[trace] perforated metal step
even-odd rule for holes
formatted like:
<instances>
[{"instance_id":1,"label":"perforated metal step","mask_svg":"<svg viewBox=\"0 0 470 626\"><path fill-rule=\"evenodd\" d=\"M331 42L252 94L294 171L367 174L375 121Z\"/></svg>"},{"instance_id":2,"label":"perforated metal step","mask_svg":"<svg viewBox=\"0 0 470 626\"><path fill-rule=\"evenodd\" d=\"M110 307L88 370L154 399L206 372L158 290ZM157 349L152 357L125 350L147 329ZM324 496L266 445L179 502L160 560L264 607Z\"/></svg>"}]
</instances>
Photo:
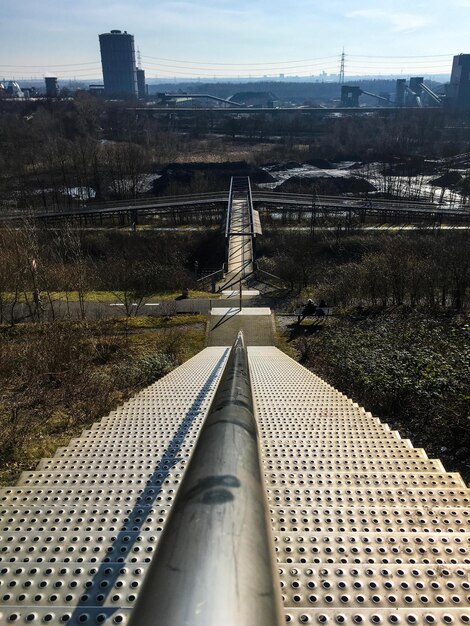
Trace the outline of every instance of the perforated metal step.
<instances>
[{"instance_id":1,"label":"perforated metal step","mask_svg":"<svg viewBox=\"0 0 470 626\"><path fill-rule=\"evenodd\" d=\"M261 444L283 598L286 609L286 624L466 624L470 622L469 604L470 596L470 492L458 474L446 473L439 461L427 459L427 455L341 394L276 349L249 347L250 369L258 421L262 435Z\"/></svg>"},{"instance_id":2,"label":"perforated metal step","mask_svg":"<svg viewBox=\"0 0 470 626\"><path fill-rule=\"evenodd\" d=\"M278 570L288 624L456 624L469 624L470 528L469 492L458 474L445 472L440 460L433 460L356 404L273 347L249 347L251 375ZM57 451L54 457L42 460L35 471L23 473L17 485L0 491L0 623L126 624L150 562L158 553L158 542L229 351L223 348L210 348L141 393Z\"/></svg>"},{"instance_id":3,"label":"perforated metal step","mask_svg":"<svg viewBox=\"0 0 470 626\"><path fill-rule=\"evenodd\" d=\"M69 446L59 448L54 458L41 460L36 471L23 473L16 487L0 489L0 624L13 623L125 623L134 604L148 564L154 554L164 522L211 401L228 354L228 348L207 348L194 358L139 394L71 442Z\"/></svg>"}]
</instances>

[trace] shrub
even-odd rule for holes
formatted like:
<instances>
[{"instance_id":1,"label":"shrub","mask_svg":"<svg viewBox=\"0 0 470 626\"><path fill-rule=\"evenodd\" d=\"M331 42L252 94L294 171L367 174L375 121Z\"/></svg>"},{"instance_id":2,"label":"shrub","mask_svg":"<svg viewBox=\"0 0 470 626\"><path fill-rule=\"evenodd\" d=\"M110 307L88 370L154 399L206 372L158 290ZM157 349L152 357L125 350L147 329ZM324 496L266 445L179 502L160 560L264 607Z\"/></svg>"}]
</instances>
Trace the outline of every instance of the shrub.
<instances>
[{"instance_id":1,"label":"shrub","mask_svg":"<svg viewBox=\"0 0 470 626\"><path fill-rule=\"evenodd\" d=\"M466 466L470 453L470 396L468 382L470 378L470 333L467 327L408 314L407 316L391 315L355 322L339 322L318 337L308 339L310 347L301 346L307 366L383 419L393 422L401 431L412 437L414 444L422 446L435 455L441 457L468 476L470 468Z\"/></svg>"},{"instance_id":2,"label":"shrub","mask_svg":"<svg viewBox=\"0 0 470 626\"><path fill-rule=\"evenodd\" d=\"M113 366L112 373L116 385L123 387L128 387L132 388L148 386L169 372L175 365L174 359L170 356L162 352L157 352L153 354L146 354L137 358L130 358L126 361Z\"/></svg>"}]
</instances>

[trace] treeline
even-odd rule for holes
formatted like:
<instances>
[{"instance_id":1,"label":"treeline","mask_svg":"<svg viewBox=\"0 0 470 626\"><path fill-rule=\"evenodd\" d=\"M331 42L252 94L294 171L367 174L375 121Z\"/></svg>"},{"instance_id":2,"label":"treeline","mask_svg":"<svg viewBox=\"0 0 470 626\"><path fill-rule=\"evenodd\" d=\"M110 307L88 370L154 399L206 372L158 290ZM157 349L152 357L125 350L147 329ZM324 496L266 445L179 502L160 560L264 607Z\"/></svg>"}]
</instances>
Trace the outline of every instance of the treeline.
<instances>
[{"instance_id":1,"label":"treeline","mask_svg":"<svg viewBox=\"0 0 470 626\"><path fill-rule=\"evenodd\" d=\"M129 314L138 311L132 303L142 304L151 294L180 290L197 286L193 263L198 262L200 268L221 266L223 255L223 241L218 232L186 233L125 232L121 231L78 231L67 227L56 231L41 230L26 222L22 227L0 230L0 323L15 323L20 311L26 310L28 318L39 321L42 309L47 306L53 319L55 302L59 298L62 309L73 301L79 303L80 317L86 318L86 304L92 291L107 291L116 294L116 299L121 300Z\"/></svg>"},{"instance_id":2,"label":"treeline","mask_svg":"<svg viewBox=\"0 0 470 626\"><path fill-rule=\"evenodd\" d=\"M470 235L468 231L439 231L428 233L417 229L408 232L383 234L344 235L338 238L327 235L313 235L305 232L287 233L277 233L272 231L264 237L260 246L260 266L283 279L294 293L310 292L319 299L324 299L333 306L373 306L406 305L436 310L449 308L460 310L468 306L470 285Z\"/></svg>"},{"instance_id":3,"label":"treeline","mask_svg":"<svg viewBox=\"0 0 470 626\"><path fill-rule=\"evenodd\" d=\"M257 164L288 159L303 160L316 159L394 162L415 155L437 158L470 151L466 120L458 118L458 113L444 110L397 111L392 114L369 116L316 117L299 109L288 113L273 110L242 117L224 116L201 112L188 115L153 118L148 115L137 115L122 103L108 103L85 94L78 94L73 101L52 102L0 103L0 209L32 209L63 208L88 201L133 198L151 189L151 182L161 167L185 155L186 159L216 162L226 159L230 150L238 150L245 143L245 155L248 160ZM407 169L401 175L414 175L413 169ZM258 143L262 149L250 148Z\"/></svg>"},{"instance_id":4,"label":"treeline","mask_svg":"<svg viewBox=\"0 0 470 626\"><path fill-rule=\"evenodd\" d=\"M7 110L0 113L0 207L7 209L37 209L60 208L93 200L134 198L151 187L152 174L160 164L175 156L181 142L156 127L147 127L144 121L136 121L123 105L106 104L83 94L70 102L18 104L18 108L13 111Z\"/></svg>"}]
</instances>

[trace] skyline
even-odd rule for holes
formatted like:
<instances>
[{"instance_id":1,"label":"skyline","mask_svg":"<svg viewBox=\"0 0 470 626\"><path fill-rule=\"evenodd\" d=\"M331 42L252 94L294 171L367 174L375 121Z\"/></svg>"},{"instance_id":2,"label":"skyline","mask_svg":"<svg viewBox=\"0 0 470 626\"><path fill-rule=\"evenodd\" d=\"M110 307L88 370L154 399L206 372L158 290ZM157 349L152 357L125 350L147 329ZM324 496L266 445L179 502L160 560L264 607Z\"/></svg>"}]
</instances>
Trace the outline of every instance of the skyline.
<instances>
[{"instance_id":1,"label":"skyline","mask_svg":"<svg viewBox=\"0 0 470 626\"><path fill-rule=\"evenodd\" d=\"M38 78L53 74L64 80L79 79L101 80L98 34L115 29L126 30L135 36L136 48L140 49L147 78L175 79L249 78L303 76L338 73L342 47L346 53L346 75L425 75L450 74L453 54L466 53L466 25L470 15L470 0L449 0L444 7L440 0L417 1L411 7L403 0L391 0L386 11L371 0L332 0L320 3L309 0L297 0L294 8L265 0L239 0L235 8L228 0L161 0L158 6L149 0L136 0L132 3L115 0L101 0L98 7L90 0L24 0L20 3L0 0L3 29L0 44L0 76L7 78Z\"/></svg>"}]
</instances>

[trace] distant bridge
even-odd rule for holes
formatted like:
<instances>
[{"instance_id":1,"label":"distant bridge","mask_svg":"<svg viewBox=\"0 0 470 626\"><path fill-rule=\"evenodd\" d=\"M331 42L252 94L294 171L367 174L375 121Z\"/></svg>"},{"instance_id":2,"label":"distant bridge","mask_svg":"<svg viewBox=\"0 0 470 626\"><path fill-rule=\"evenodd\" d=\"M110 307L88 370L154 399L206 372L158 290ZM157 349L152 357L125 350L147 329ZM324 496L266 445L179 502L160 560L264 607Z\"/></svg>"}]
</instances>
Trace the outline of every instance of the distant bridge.
<instances>
[{"instance_id":1,"label":"distant bridge","mask_svg":"<svg viewBox=\"0 0 470 626\"><path fill-rule=\"evenodd\" d=\"M470 207L458 206L449 206L429 202L406 200L390 200L386 199L288 193L266 190L252 191L252 202L256 207L288 212L301 211L308 214L325 215L347 214L351 218L355 216L362 218L370 217L379 218L385 221L389 219L401 220L409 223L415 220L424 220L435 223L446 221L469 223L470 219ZM28 217L47 225L52 225L66 221L83 225L104 224L106 219L116 220L123 224L138 224L141 217L145 215L154 215L185 214L213 208L220 210L226 206L231 192L221 191L198 194L190 194L156 198L116 201L100 204L94 203L84 207L66 210L28 214L21 212L12 212L2 215L0 219L12 221L21 220Z\"/></svg>"},{"instance_id":2,"label":"distant bridge","mask_svg":"<svg viewBox=\"0 0 470 626\"><path fill-rule=\"evenodd\" d=\"M369 113L377 113L388 115L399 114L403 112L430 111L441 111L442 107L427 107L424 109L418 109L415 107L399 107L373 106L356 108L344 107L254 107L237 106L227 107L221 106L219 107L134 107L127 109L139 115L152 116L169 114L186 113L194 114L201 113L205 113L217 115L222 115L233 114L238 115L242 114L247 115L268 114L272 115L285 114L292 115L307 114L321 117L326 115L337 114L344 114L348 116Z\"/></svg>"}]
</instances>

